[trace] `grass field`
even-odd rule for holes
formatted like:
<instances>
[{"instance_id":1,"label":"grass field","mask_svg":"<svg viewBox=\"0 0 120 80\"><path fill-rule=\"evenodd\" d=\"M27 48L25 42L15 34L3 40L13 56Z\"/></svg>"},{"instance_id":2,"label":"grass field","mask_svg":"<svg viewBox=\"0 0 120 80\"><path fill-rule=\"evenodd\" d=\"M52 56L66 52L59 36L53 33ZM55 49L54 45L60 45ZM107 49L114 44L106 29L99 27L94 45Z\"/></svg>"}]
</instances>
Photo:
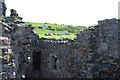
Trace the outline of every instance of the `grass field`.
<instances>
[{"instance_id":1,"label":"grass field","mask_svg":"<svg viewBox=\"0 0 120 80\"><path fill-rule=\"evenodd\" d=\"M74 38L77 36L75 34L79 31L85 29L83 28L87 28L83 26L79 26L65 25L60 25L56 24L44 23L40 23L26 22L26 24L30 24L35 27L33 31L34 31L34 33L38 34L40 38L44 37L45 38ZM47 36L44 34L60 34L64 31L70 32L68 33L71 35L58 35L60 36L56 35L51 35ZM38 28L41 27L41 24L45 24L47 27L48 28L49 25L51 28L51 29L55 29L53 30L47 29L41 28L43 29Z\"/></svg>"}]
</instances>

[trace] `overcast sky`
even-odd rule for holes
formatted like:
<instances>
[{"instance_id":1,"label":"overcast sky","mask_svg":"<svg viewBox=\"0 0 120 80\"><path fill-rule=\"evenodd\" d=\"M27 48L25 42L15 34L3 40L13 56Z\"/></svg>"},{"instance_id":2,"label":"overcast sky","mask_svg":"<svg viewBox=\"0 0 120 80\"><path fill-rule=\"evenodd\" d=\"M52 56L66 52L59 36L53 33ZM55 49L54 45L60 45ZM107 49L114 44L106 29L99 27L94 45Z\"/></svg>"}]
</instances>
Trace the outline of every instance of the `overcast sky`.
<instances>
[{"instance_id":1,"label":"overcast sky","mask_svg":"<svg viewBox=\"0 0 120 80\"><path fill-rule=\"evenodd\" d=\"M34 22L38 22L42 23L43 22L53 23L62 24L72 25L89 26L95 24L97 24L98 19L99 20L115 18L118 18L118 3L120 0L6 0L6 4L8 9L7 10L7 15L9 15L10 9L14 9L18 11L19 16L23 17L23 20L26 21Z\"/></svg>"}]
</instances>

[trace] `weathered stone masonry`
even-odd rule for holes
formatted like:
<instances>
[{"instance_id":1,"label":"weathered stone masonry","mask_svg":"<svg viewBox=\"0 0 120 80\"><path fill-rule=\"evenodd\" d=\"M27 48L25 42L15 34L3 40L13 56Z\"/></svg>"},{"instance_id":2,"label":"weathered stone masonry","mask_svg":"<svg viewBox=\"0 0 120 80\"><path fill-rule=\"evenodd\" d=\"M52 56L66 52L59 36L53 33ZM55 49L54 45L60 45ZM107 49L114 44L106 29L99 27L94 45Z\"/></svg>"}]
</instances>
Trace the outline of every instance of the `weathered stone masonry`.
<instances>
[{"instance_id":1,"label":"weathered stone masonry","mask_svg":"<svg viewBox=\"0 0 120 80\"><path fill-rule=\"evenodd\" d=\"M5 18L5 22L0 23L0 25L3 25L0 28L2 28L1 31L0 44L1 42L0 46L2 54L0 57L0 59L2 63L1 62L1 67L2 69L0 73L1 77L0 78L4 78L2 79L8 78L6 79L11 78L21 78L25 76L26 77L28 73L33 71L30 71L32 67L29 66L32 66L32 52L34 51L31 51L31 47L30 42L31 44L32 40L39 40L39 38L35 33L34 35L33 28L28 25L24 24L24 23L14 23L14 22L14 18L16 17L7 17L2 15L2 14L1 12L2 17L3 17ZM10 23L13 23L15 24L11 24L10 26Z\"/></svg>"},{"instance_id":2,"label":"weathered stone masonry","mask_svg":"<svg viewBox=\"0 0 120 80\"><path fill-rule=\"evenodd\" d=\"M75 40L68 40L68 43L51 43L55 41L54 40L51 42L41 42L41 71L43 72L41 72L43 76L49 78L49 77L54 78L52 77L59 78L103 78L118 78L120 77L119 72L120 67L119 62L120 58L119 57L120 55L118 51L118 20L114 19L110 19L110 20L99 21L97 26L93 27L96 29L87 29L83 31L82 31L78 34L78 38Z\"/></svg>"},{"instance_id":3,"label":"weathered stone masonry","mask_svg":"<svg viewBox=\"0 0 120 80\"><path fill-rule=\"evenodd\" d=\"M93 27L93 28L84 29L84 31L80 31L77 35L77 39L72 40L68 39L63 40L49 39L39 39L39 36L37 35L33 32L33 28L29 25L22 23L15 23L14 22L14 17L8 17L4 16L7 21L6 23L2 22L0 28L2 28L1 32L2 32L1 36L0 37L0 45L1 51L0 60L2 60L2 64L0 61L0 66L2 66L2 71L0 71L0 78L6 79L13 78L43 78L107 78L111 79L120 77L120 52L119 54L120 40L119 34L120 32L119 25L119 20L115 19L107 19L102 21L98 21L98 25ZM8 25L10 23L14 23L15 24ZM0 8L1 9L2 5ZM1 12L0 15L2 14Z\"/></svg>"}]
</instances>

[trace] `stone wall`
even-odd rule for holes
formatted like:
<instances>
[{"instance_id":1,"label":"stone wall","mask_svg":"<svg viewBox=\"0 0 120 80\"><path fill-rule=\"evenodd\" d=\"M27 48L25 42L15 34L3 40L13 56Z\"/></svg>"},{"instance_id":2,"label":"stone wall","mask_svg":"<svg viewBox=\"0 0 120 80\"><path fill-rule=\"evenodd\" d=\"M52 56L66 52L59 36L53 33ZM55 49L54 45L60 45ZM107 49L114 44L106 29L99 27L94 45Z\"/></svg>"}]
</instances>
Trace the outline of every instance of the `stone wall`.
<instances>
[{"instance_id":1,"label":"stone wall","mask_svg":"<svg viewBox=\"0 0 120 80\"><path fill-rule=\"evenodd\" d=\"M83 29L85 30L79 32L77 36L78 36L77 39L72 40L68 39L64 40L48 39L39 39L39 37L32 31L32 27L28 27L30 26L22 23L18 24L13 24L12 26L6 25L8 24L3 24L3 29L2 36L5 37L0 40L4 39L5 44L6 43L7 48L2 48L3 52L7 55L11 55L7 58L3 58L8 62L5 64L10 66L7 66L7 71L5 67L2 67L7 74L4 73L3 77L10 78L20 78L24 77L33 78L118 78L120 77L119 73L120 64L119 60L118 45L118 20L114 19L109 19L111 20L107 20L99 21L97 26L92 27L94 28ZM7 52L4 51L6 50Z\"/></svg>"},{"instance_id":2,"label":"stone wall","mask_svg":"<svg viewBox=\"0 0 120 80\"><path fill-rule=\"evenodd\" d=\"M0 0L0 37L2 34L2 26L1 22L2 10L2 4ZM2 60L1 55L2 57L2 51L0 47L0 80L2 77L2 73L1 75L2 71ZM1 44L1 41L0 43ZM0 46L1 48L1 45Z\"/></svg>"},{"instance_id":3,"label":"stone wall","mask_svg":"<svg viewBox=\"0 0 120 80\"><path fill-rule=\"evenodd\" d=\"M39 39L39 36L34 33L33 30L35 28L22 22L17 23L13 20L18 17L13 17L9 16L9 17L4 16L5 20L1 23L0 21L0 29L2 34L0 36L0 61L0 67L1 65L0 69L0 78L6 79L13 78L20 78L18 79L25 78L112 78L119 78L120 76L120 57L119 50L120 39L119 35L120 31L118 23L119 20L115 19L107 19L102 21L98 21L98 25L89 28L82 31L78 32L77 37L78 38L73 40L67 39L62 40L50 39ZM3 6L0 6L0 10L1 8ZM2 15L1 12L0 15Z\"/></svg>"},{"instance_id":4,"label":"stone wall","mask_svg":"<svg viewBox=\"0 0 120 80\"><path fill-rule=\"evenodd\" d=\"M39 36L35 35L33 31L33 27L31 27L31 26L24 23L25 22L20 22L18 23L14 22L15 18L17 18L20 16L15 17L7 16L9 17L5 16L4 16L1 14L4 19L3 21L2 19L2 22L0 22L1 27L0 25L1 30L0 28L2 34L0 36L0 61L1 59L0 66L1 66L0 69L1 69L0 74L0 78L6 79L7 77L7 79L12 78L22 78L26 77L30 74L32 74L28 72L32 72L32 58L31 58L33 53L32 53L34 49L31 49L32 45L31 43L36 40L36 41L39 40Z\"/></svg>"},{"instance_id":5,"label":"stone wall","mask_svg":"<svg viewBox=\"0 0 120 80\"><path fill-rule=\"evenodd\" d=\"M118 20L116 19L105 19L107 20L99 21L98 20L98 25L93 27L94 28L85 29L85 30L78 33L78 38L74 40L69 40L65 43L63 43L64 41L59 42L58 40L57 42L54 40L41 40L39 45L40 49L39 53L41 54L41 58L40 71L42 73L41 76L47 78L118 78L120 77L119 73L120 65L119 59L120 61L120 55L118 51Z\"/></svg>"},{"instance_id":6,"label":"stone wall","mask_svg":"<svg viewBox=\"0 0 120 80\"><path fill-rule=\"evenodd\" d=\"M3 57L7 56L6 61L7 59L6 65L8 69L7 69L4 71L8 74L5 74L6 78L21 78L28 75L30 71L31 72L33 72L29 70L32 70L32 67L29 66L32 66L32 58L31 58L33 53L32 53L34 49L31 49L32 45L31 47L31 41L35 39L35 40L39 40L39 37L33 33L32 28L25 24L21 23L22 24L13 24L12 26L6 25L8 24L3 24L3 28L2 33L3 33L1 38L2 46L3 46L2 49L3 53L2 51L2 57L5 58ZM3 64L1 65L4 65L4 61ZM1 68L4 69L4 67ZM5 78L4 75L3 78ZM3 61L3 59L1 60Z\"/></svg>"}]
</instances>

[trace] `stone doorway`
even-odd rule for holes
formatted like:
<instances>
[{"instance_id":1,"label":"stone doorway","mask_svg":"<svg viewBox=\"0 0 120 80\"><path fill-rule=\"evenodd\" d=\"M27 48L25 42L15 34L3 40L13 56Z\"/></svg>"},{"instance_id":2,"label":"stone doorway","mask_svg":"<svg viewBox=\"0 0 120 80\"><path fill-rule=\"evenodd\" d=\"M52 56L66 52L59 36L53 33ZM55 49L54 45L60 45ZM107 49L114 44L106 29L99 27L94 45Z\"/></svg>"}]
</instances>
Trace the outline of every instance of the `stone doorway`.
<instances>
[{"instance_id":1,"label":"stone doorway","mask_svg":"<svg viewBox=\"0 0 120 80\"><path fill-rule=\"evenodd\" d=\"M40 67L41 59L41 52L33 52L33 71L40 71Z\"/></svg>"}]
</instances>

